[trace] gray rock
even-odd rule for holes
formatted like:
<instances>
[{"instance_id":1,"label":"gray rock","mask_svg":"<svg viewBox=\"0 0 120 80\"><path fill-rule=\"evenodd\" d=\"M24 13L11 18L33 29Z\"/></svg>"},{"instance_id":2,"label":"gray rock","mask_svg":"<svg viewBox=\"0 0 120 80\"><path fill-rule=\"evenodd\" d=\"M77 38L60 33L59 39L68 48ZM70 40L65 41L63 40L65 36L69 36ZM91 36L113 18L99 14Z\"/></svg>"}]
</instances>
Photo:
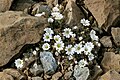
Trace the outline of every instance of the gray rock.
<instances>
[{"instance_id":1,"label":"gray rock","mask_svg":"<svg viewBox=\"0 0 120 80\"><path fill-rule=\"evenodd\" d=\"M117 46L120 46L120 28L112 28L112 29L111 33L115 43L116 43Z\"/></svg>"},{"instance_id":2,"label":"gray rock","mask_svg":"<svg viewBox=\"0 0 120 80\"><path fill-rule=\"evenodd\" d=\"M30 68L30 72L35 76L38 75L44 71L41 65L37 65L36 67L32 66L34 67Z\"/></svg>"},{"instance_id":3,"label":"gray rock","mask_svg":"<svg viewBox=\"0 0 120 80\"><path fill-rule=\"evenodd\" d=\"M112 43L110 38L112 37L110 36L103 36L100 40L100 41L104 47L112 47Z\"/></svg>"},{"instance_id":4,"label":"gray rock","mask_svg":"<svg viewBox=\"0 0 120 80\"><path fill-rule=\"evenodd\" d=\"M87 80L87 79L89 75L89 71L88 67L81 68L79 65L75 65L74 70L74 74L73 75L76 79L77 80Z\"/></svg>"},{"instance_id":5,"label":"gray rock","mask_svg":"<svg viewBox=\"0 0 120 80\"><path fill-rule=\"evenodd\" d=\"M40 59L43 66L44 70L46 74L54 74L57 68L57 64L56 61L51 52L47 52L43 51L45 52L40 52Z\"/></svg>"},{"instance_id":6,"label":"gray rock","mask_svg":"<svg viewBox=\"0 0 120 80\"><path fill-rule=\"evenodd\" d=\"M32 80L43 80L43 78L39 77L32 77Z\"/></svg>"}]
</instances>

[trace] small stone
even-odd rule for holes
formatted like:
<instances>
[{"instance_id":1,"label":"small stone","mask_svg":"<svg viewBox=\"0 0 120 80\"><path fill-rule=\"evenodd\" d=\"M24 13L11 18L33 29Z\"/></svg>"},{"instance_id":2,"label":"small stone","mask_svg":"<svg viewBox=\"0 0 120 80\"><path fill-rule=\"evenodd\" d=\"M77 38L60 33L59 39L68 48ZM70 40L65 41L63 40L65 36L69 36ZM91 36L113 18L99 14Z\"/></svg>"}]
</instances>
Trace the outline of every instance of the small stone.
<instances>
[{"instance_id":1,"label":"small stone","mask_svg":"<svg viewBox=\"0 0 120 80\"><path fill-rule=\"evenodd\" d=\"M45 80L48 80L52 77L49 75L45 74L44 77Z\"/></svg>"},{"instance_id":2,"label":"small stone","mask_svg":"<svg viewBox=\"0 0 120 80\"><path fill-rule=\"evenodd\" d=\"M30 68L30 72L35 76L38 75L43 72L43 69L41 65L37 65L36 67L32 66L34 67Z\"/></svg>"},{"instance_id":3,"label":"small stone","mask_svg":"<svg viewBox=\"0 0 120 80\"><path fill-rule=\"evenodd\" d=\"M16 79L18 79L21 75L19 71L15 69L6 69L4 70L3 71L3 72L14 77Z\"/></svg>"},{"instance_id":4,"label":"small stone","mask_svg":"<svg viewBox=\"0 0 120 80\"><path fill-rule=\"evenodd\" d=\"M89 75L89 71L88 67L83 67L82 69L79 65L75 65L74 70L74 74L73 75L76 79L77 80L87 80L87 79Z\"/></svg>"},{"instance_id":5,"label":"small stone","mask_svg":"<svg viewBox=\"0 0 120 80\"><path fill-rule=\"evenodd\" d=\"M99 80L120 80L120 74L114 70L111 70L107 72L108 73L103 74Z\"/></svg>"},{"instance_id":6,"label":"small stone","mask_svg":"<svg viewBox=\"0 0 120 80\"><path fill-rule=\"evenodd\" d=\"M112 47L112 43L110 38L112 37L109 36L103 36L100 40L100 41L104 47Z\"/></svg>"},{"instance_id":7,"label":"small stone","mask_svg":"<svg viewBox=\"0 0 120 80\"><path fill-rule=\"evenodd\" d=\"M59 80L59 79L62 75L62 73L60 72L55 73L52 77L52 80Z\"/></svg>"},{"instance_id":8,"label":"small stone","mask_svg":"<svg viewBox=\"0 0 120 80\"><path fill-rule=\"evenodd\" d=\"M112 28L112 29L111 33L115 43L116 43L117 46L120 46L120 28Z\"/></svg>"},{"instance_id":9,"label":"small stone","mask_svg":"<svg viewBox=\"0 0 120 80\"><path fill-rule=\"evenodd\" d=\"M56 61L51 52L47 52L43 51L45 52L40 52L40 59L43 66L44 70L46 74L54 74L57 68L57 64Z\"/></svg>"},{"instance_id":10,"label":"small stone","mask_svg":"<svg viewBox=\"0 0 120 80\"><path fill-rule=\"evenodd\" d=\"M14 80L14 78L12 76L2 72L0 72L0 80Z\"/></svg>"},{"instance_id":11,"label":"small stone","mask_svg":"<svg viewBox=\"0 0 120 80\"><path fill-rule=\"evenodd\" d=\"M43 80L43 78L39 77L32 77L32 80Z\"/></svg>"},{"instance_id":12,"label":"small stone","mask_svg":"<svg viewBox=\"0 0 120 80\"><path fill-rule=\"evenodd\" d=\"M113 53L115 52L105 52L104 55L103 59L101 63L102 67L105 72L110 71L108 70L113 69L117 71L118 72L120 72L120 55L118 54Z\"/></svg>"},{"instance_id":13,"label":"small stone","mask_svg":"<svg viewBox=\"0 0 120 80\"><path fill-rule=\"evenodd\" d=\"M64 78L65 80L69 80L73 72L71 71L67 72L66 72L64 76Z\"/></svg>"}]
</instances>

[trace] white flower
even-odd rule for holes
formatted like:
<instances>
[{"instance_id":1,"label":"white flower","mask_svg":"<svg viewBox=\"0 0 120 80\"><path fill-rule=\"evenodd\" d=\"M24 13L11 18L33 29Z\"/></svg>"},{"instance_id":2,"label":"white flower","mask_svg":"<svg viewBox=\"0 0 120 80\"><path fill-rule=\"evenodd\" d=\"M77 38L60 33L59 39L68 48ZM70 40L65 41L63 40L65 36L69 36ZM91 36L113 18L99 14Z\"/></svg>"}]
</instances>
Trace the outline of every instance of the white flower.
<instances>
[{"instance_id":1,"label":"white flower","mask_svg":"<svg viewBox=\"0 0 120 80\"><path fill-rule=\"evenodd\" d=\"M91 52L88 56L89 61L93 60L94 58L94 56Z\"/></svg>"},{"instance_id":2,"label":"white flower","mask_svg":"<svg viewBox=\"0 0 120 80\"><path fill-rule=\"evenodd\" d=\"M75 61L73 62L76 64L79 62Z\"/></svg>"},{"instance_id":3,"label":"white flower","mask_svg":"<svg viewBox=\"0 0 120 80\"><path fill-rule=\"evenodd\" d=\"M65 49L67 55L73 55L75 51L75 49L72 45L68 45Z\"/></svg>"},{"instance_id":4,"label":"white flower","mask_svg":"<svg viewBox=\"0 0 120 80\"><path fill-rule=\"evenodd\" d=\"M34 50L32 53L34 54L32 55L37 55L37 51Z\"/></svg>"},{"instance_id":5,"label":"white flower","mask_svg":"<svg viewBox=\"0 0 120 80\"><path fill-rule=\"evenodd\" d=\"M55 35L54 38L54 39L56 42L60 42L61 41L61 37L59 35Z\"/></svg>"},{"instance_id":6,"label":"white flower","mask_svg":"<svg viewBox=\"0 0 120 80\"><path fill-rule=\"evenodd\" d=\"M88 47L94 48L94 46L92 42L89 42L85 43L85 46L90 46Z\"/></svg>"},{"instance_id":7,"label":"white flower","mask_svg":"<svg viewBox=\"0 0 120 80\"><path fill-rule=\"evenodd\" d=\"M49 50L50 46L48 43L44 43L42 47L43 50Z\"/></svg>"},{"instance_id":8,"label":"white flower","mask_svg":"<svg viewBox=\"0 0 120 80\"><path fill-rule=\"evenodd\" d=\"M54 53L56 54L54 55L59 56L59 53L57 52Z\"/></svg>"},{"instance_id":9,"label":"white flower","mask_svg":"<svg viewBox=\"0 0 120 80\"><path fill-rule=\"evenodd\" d=\"M34 48L37 50L35 51L39 51L40 50L39 47Z\"/></svg>"},{"instance_id":10,"label":"white flower","mask_svg":"<svg viewBox=\"0 0 120 80\"><path fill-rule=\"evenodd\" d=\"M64 44L61 40L60 42L56 42L54 45L54 46L59 53L62 49L63 51L64 45Z\"/></svg>"},{"instance_id":11,"label":"white flower","mask_svg":"<svg viewBox=\"0 0 120 80\"><path fill-rule=\"evenodd\" d=\"M77 29L78 27L79 26L74 26L73 29Z\"/></svg>"},{"instance_id":12,"label":"white flower","mask_svg":"<svg viewBox=\"0 0 120 80\"><path fill-rule=\"evenodd\" d=\"M75 32L74 34L71 34L71 35L74 39L76 36Z\"/></svg>"},{"instance_id":13,"label":"white flower","mask_svg":"<svg viewBox=\"0 0 120 80\"><path fill-rule=\"evenodd\" d=\"M50 35L54 34L53 30L50 28L45 28L44 30L45 32L50 34Z\"/></svg>"},{"instance_id":14,"label":"white flower","mask_svg":"<svg viewBox=\"0 0 120 80\"><path fill-rule=\"evenodd\" d=\"M53 7L52 11L55 12L59 12L59 8L56 6L54 7Z\"/></svg>"},{"instance_id":15,"label":"white flower","mask_svg":"<svg viewBox=\"0 0 120 80\"><path fill-rule=\"evenodd\" d=\"M98 42L96 42L96 45L99 47L102 45Z\"/></svg>"},{"instance_id":16,"label":"white flower","mask_svg":"<svg viewBox=\"0 0 120 80\"><path fill-rule=\"evenodd\" d=\"M97 41L99 40L98 36L96 36L96 32L93 30L91 30L90 35L91 39Z\"/></svg>"},{"instance_id":17,"label":"white flower","mask_svg":"<svg viewBox=\"0 0 120 80\"><path fill-rule=\"evenodd\" d=\"M71 36L73 32L72 33L70 28L65 28L63 34L63 36L67 37L65 38L70 38L70 36Z\"/></svg>"},{"instance_id":18,"label":"white flower","mask_svg":"<svg viewBox=\"0 0 120 80\"><path fill-rule=\"evenodd\" d=\"M83 50L83 45L79 43L80 44L76 44L75 47L74 45L75 51L77 54L81 54L81 53Z\"/></svg>"},{"instance_id":19,"label":"white flower","mask_svg":"<svg viewBox=\"0 0 120 80\"><path fill-rule=\"evenodd\" d=\"M53 23L54 19L50 18L48 18L48 21L49 23Z\"/></svg>"},{"instance_id":20,"label":"white flower","mask_svg":"<svg viewBox=\"0 0 120 80\"><path fill-rule=\"evenodd\" d=\"M39 17L45 15L45 12L40 13L34 15L37 17Z\"/></svg>"},{"instance_id":21,"label":"white flower","mask_svg":"<svg viewBox=\"0 0 120 80\"><path fill-rule=\"evenodd\" d=\"M91 52L94 47L93 43L89 42L85 43L85 44L83 48L85 50L83 50L86 56L87 55L90 53L91 53Z\"/></svg>"},{"instance_id":22,"label":"white flower","mask_svg":"<svg viewBox=\"0 0 120 80\"><path fill-rule=\"evenodd\" d=\"M59 20L63 19L63 15L61 14L55 16L55 20Z\"/></svg>"},{"instance_id":23,"label":"white flower","mask_svg":"<svg viewBox=\"0 0 120 80\"><path fill-rule=\"evenodd\" d=\"M52 17L57 17L55 16L60 15L60 12L53 12L51 13Z\"/></svg>"},{"instance_id":24,"label":"white flower","mask_svg":"<svg viewBox=\"0 0 120 80\"><path fill-rule=\"evenodd\" d=\"M89 26L90 25L90 21L89 20L85 20L84 17L82 20L81 18L81 23L85 26Z\"/></svg>"},{"instance_id":25,"label":"white flower","mask_svg":"<svg viewBox=\"0 0 120 80\"><path fill-rule=\"evenodd\" d=\"M63 15L58 12L52 12L51 15L56 19L54 20L59 20L63 19Z\"/></svg>"},{"instance_id":26,"label":"white flower","mask_svg":"<svg viewBox=\"0 0 120 80\"><path fill-rule=\"evenodd\" d=\"M16 61L14 62L16 67L18 68L22 68L23 66L23 60L19 59L16 59L18 60L14 60Z\"/></svg>"},{"instance_id":27,"label":"white flower","mask_svg":"<svg viewBox=\"0 0 120 80\"><path fill-rule=\"evenodd\" d=\"M79 41L81 41L83 38L84 37L79 37Z\"/></svg>"},{"instance_id":28,"label":"white flower","mask_svg":"<svg viewBox=\"0 0 120 80\"><path fill-rule=\"evenodd\" d=\"M50 42L50 39L52 39L52 35L48 33L45 33L43 36L44 41L49 42Z\"/></svg>"},{"instance_id":29,"label":"white flower","mask_svg":"<svg viewBox=\"0 0 120 80\"><path fill-rule=\"evenodd\" d=\"M78 63L81 68L85 67L88 63L86 62L88 61L86 61L83 59L78 62Z\"/></svg>"}]
</instances>

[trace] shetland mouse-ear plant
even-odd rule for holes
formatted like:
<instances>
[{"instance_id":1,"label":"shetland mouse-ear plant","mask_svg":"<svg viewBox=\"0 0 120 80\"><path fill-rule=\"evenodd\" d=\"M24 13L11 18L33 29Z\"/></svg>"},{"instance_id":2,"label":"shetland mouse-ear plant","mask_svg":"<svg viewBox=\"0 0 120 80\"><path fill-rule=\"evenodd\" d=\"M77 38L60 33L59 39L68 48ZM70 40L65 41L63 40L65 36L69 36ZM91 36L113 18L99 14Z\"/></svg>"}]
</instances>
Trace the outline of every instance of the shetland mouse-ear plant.
<instances>
[{"instance_id":1,"label":"shetland mouse-ear plant","mask_svg":"<svg viewBox=\"0 0 120 80\"><path fill-rule=\"evenodd\" d=\"M40 47L38 48L37 46L36 50L33 51L33 55L36 55L39 50L42 51L48 51L54 53L54 55L60 56L64 56L66 57L61 57L62 59L60 60L64 60L64 58L67 58L68 62L75 61L75 64L77 64L82 68L86 66L87 64L89 67L89 62L93 61L95 60L97 56L96 53L100 47L99 39L95 30L90 27L90 21L84 18L80 20L80 22L82 25L81 27L75 26L72 27L74 28L71 28L68 26L65 27L61 26L60 25L66 24L61 21L64 20L64 15L60 13L59 5L57 5L51 10L51 14L48 18L48 22L50 25L50 26L44 29L44 33L42 39L39 43ZM15 60L16 67L19 67L19 64L18 66ZM19 62L21 62L22 63L24 61L19 60ZM56 22L59 22L59 25L58 24L56 25ZM56 27L52 25L55 25L60 27ZM44 14L40 13L43 15L46 15ZM21 65L20 68L22 67Z\"/></svg>"}]
</instances>

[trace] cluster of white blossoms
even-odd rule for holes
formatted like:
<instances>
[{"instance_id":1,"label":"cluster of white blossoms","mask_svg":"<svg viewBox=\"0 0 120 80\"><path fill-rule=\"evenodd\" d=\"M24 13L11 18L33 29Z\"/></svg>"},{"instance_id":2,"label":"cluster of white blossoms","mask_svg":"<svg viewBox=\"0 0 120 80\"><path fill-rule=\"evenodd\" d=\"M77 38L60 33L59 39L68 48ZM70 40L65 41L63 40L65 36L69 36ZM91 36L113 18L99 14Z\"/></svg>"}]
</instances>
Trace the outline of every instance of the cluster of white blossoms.
<instances>
[{"instance_id":1,"label":"cluster of white blossoms","mask_svg":"<svg viewBox=\"0 0 120 80\"><path fill-rule=\"evenodd\" d=\"M60 12L59 5L56 5L56 6L52 8L51 17L48 18L48 22L51 23L53 23L54 19L56 20L60 20L63 19L63 16Z\"/></svg>"},{"instance_id":2,"label":"cluster of white blossoms","mask_svg":"<svg viewBox=\"0 0 120 80\"><path fill-rule=\"evenodd\" d=\"M50 42L52 38L52 36L54 33L52 29L50 28L46 28L44 29L45 33L43 36L44 43L45 41L46 43L43 44L42 47L43 50L49 50L50 48L50 46L47 42Z\"/></svg>"}]
</instances>

